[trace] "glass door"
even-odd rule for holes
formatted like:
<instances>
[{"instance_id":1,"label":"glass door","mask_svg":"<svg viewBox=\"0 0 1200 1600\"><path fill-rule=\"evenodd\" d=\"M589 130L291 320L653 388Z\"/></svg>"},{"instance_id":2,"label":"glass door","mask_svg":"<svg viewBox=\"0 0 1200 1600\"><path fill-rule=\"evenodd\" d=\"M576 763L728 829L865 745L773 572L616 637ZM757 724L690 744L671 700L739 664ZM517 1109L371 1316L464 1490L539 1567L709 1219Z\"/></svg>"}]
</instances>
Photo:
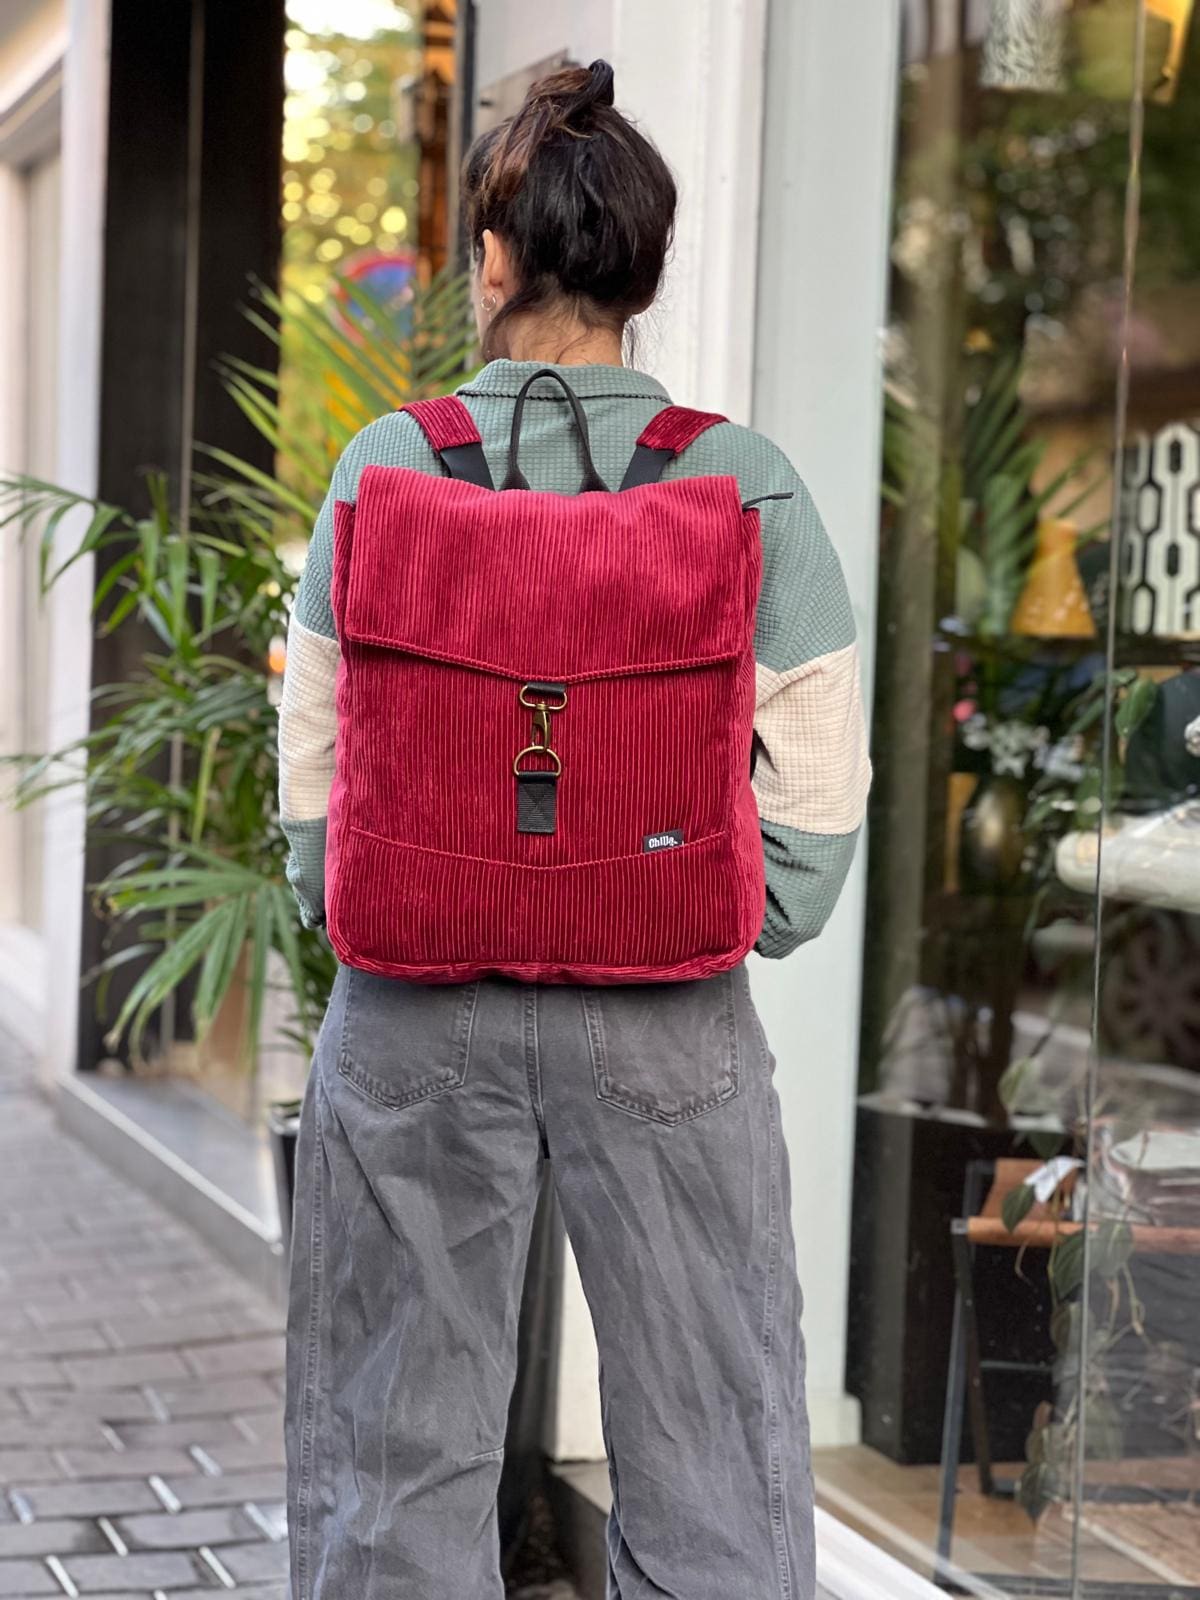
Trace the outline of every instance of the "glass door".
<instances>
[{"instance_id":1,"label":"glass door","mask_svg":"<svg viewBox=\"0 0 1200 1600\"><path fill-rule=\"evenodd\" d=\"M1200 433L1200 35L1189 0L1002 0L959 6L914 1L904 7L882 466L875 735L847 1384L863 1406L863 1445L817 1456L818 1492L831 1507L952 1592L1111 1596L1199 1596L1200 1235Z\"/></svg>"}]
</instances>

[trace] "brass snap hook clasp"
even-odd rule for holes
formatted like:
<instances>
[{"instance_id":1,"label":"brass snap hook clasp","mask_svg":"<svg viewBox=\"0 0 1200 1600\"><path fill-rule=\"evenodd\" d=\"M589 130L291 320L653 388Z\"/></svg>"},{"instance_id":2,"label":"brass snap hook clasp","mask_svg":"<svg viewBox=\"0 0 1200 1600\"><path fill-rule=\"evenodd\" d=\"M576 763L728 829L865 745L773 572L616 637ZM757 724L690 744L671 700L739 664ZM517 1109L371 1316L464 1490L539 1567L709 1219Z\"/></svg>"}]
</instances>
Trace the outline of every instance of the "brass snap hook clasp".
<instances>
[{"instance_id":1,"label":"brass snap hook clasp","mask_svg":"<svg viewBox=\"0 0 1200 1600\"><path fill-rule=\"evenodd\" d=\"M562 771L562 760L552 746L552 730L551 717L564 709L567 703L567 691L565 685L533 681L523 684L518 695L520 705L532 712L531 742L514 760L513 769L518 778L522 773L521 763L529 756L542 756L553 762L553 776L558 777Z\"/></svg>"}]
</instances>

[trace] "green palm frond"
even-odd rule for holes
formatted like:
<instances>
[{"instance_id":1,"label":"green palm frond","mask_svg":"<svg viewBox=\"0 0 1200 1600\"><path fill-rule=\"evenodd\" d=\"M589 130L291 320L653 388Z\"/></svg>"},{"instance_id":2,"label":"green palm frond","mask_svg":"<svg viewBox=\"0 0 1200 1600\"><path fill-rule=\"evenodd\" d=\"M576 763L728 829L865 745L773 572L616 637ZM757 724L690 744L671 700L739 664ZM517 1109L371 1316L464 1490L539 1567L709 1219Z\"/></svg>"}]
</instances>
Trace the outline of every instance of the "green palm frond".
<instances>
[{"instance_id":1,"label":"green palm frond","mask_svg":"<svg viewBox=\"0 0 1200 1600\"><path fill-rule=\"evenodd\" d=\"M1035 551L1038 521L1050 512L1067 519L1093 495L1099 477L1090 470L1100 458L1094 450L1080 454L1046 486L1033 487L1045 458L1046 444L1032 435L1032 424L1020 394L1020 355L1000 357L988 371L978 391L965 408L960 446L955 461L948 460L939 425L893 384L885 385L882 476L882 498L893 507L925 508L931 533L972 548L983 563L987 604L977 626L984 637L995 638L1005 634ZM1079 487L1065 503L1061 498L1072 482ZM1089 537L1103 531L1099 528L1086 530Z\"/></svg>"},{"instance_id":2,"label":"green palm frond","mask_svg":"<svg viewBox=\"0 0 1200 1600\"><path fill-rule=\"evenodd\" d=\"M133 677L94 689L92 731L69 748L17 760L16 804L28 805L65 786L85 783L88 836L128 845L122 864L92 890L103 917L137 939L87 974L103 1004L113 974L135 962L141 966L110 1031L141 1050L147 1026L168 995L190 983L196 1035L202 1037L237 980L248 985L247 1053L252 1055L272 971L285 972L292 1011L287 1036L311 1044L336 964L322 936L300 928L285 873L288 846L278 816L276 723L269 655L285 634L297 577L284 555L288 543L308 538L337 456L362 426L407 401L444 392L470 372L475 344L469 281L447 273L413 294L401 318L358 285L339 281L341 314L257 284L247 314L281 356L281 373L231 357L221 367L227 393L276 455L273 474L220 449L200 447L207 465L192 478L188 519L179 517L177 493L163 474L146 475L144 504L136 510L115 507L30 477L0 479L0 528L38 539L47 587L87 554L99 557L92 607L97 631L110 634L140 623L153 639ZM79 536L65 560L55 557L67 517L79 518ZM173 751L181 781L165 779Z\"/></svg>"}]
</instances>

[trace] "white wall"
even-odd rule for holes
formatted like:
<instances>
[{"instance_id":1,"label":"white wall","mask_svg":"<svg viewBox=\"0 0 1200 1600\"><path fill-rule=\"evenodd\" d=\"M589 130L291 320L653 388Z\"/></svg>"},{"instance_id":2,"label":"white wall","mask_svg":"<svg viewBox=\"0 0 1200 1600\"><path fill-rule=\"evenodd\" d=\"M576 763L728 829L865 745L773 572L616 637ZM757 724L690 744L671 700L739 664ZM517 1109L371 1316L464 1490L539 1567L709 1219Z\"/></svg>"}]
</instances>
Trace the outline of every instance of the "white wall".
<instances>
[{"instance_id":1,"label":"white wall","mask_svg":"<svg viewBox=\"0 0 1200 1600\"><path fill-rule=\"evenodd\" d=\"M674 255L640 363L659 375L676 402L720 411L740 422L750 422L755 314L755 263L758 216L767 0L615 0L613 57L618 103L642 123L670 163L680 188Z\"/></svg>"},{"instance_id":2,"label":"white wall","mask_svg":"<svg viewBox=\"0 0 1200 1600\"><path fill-rule=\"evenodd\" d=\"M25 184L19 170L0 160L0 237L4 242L4 264L0 268L0 474L25 470L24 396L26 384L27 275L24 268L28 245ZM23 735L22 699L20 689L20 609L24 601L23 555L10 528L0 534L0 754L17 754ZM0 928L17 920L20 909L20 819L7 808L0 807ZM8 787L8 779L2 779L0 793Z\"/></svg>"},{"instance_id":3,"label":"white wall","mask_svg":"<svg viewBox=\"0 0 1200 1600\"><path fill-rule=\"evenodd\" d=\"M885 312L898 46L897 6L886 6L878 26L865 30L853 7L819 0L773 0L770 34L753 421L787 451L805 477L841 557L853 601L868 685L875 630L881 406L880 332ZM799 1267L806 1298L810 1409L815 1443L846 1443L855 1437L858 1410L843 1394L853 1133L858 1057L866 851L863 843L840 905L822 938L784 963L754 962L752 982L779 1063L777 1077L791 1159Z\"/></svg>"},{"instance_id":4,"label":"white wall","mask_svg":"<svg viewBox=\"0 0 1200 1600\"><path fill-rule=\"evenodd\" d=\"M100 359L109 36L109 0L68 0L70 40L65 62L62 125L62 229L71 268L63 274L59 350L57 479L84 494L95 493L98 465ZM43 916L49 973L56 976L48 1013L42 1069L50 1082L69 1074L75 1066L84 874L84 817L81 791L62 791L46 809ZM91 663L91 561L80 561L52 591L49 614L51 671L47 696L47 735L52 749L69 743L87 730ZM60 555L72 549L79 539L79 521L66 519L57 536Z\"/></svg>"},{"instance_id":5,"label":"white wall","mask_svg":"<svg viewBox=\"0 0 1200 1600\"><path fill-rule=\"evenodd\" d=\"M479 0L476 27L476 84L477 90L563 50L585 64L598 57L612 58L614 0Z\"/></svg>"},{"instance_id":6,"label":"white wall","mask_svg":"<svg viewBox=\"0 0 1200 1600\"><path fill-rule=\"evenodd\" d=\"M61 67L68 40L64 0L16 0L0 10L0 313L0 474L29 471L54 475L54 349L56 332L59 231L47 211L55 202L61 99ZM36 809L15 814L0 800L0 1026L32 1052L39 1050L46 1008L45 947L39 934L43 818ZM12 526L0 534L0 754L11 755L34 749L44 733L42 670L49 656L45 620L36 598L36 551L31 541L22 547ZM12 780L0 778L0 797Z\"/></svg>"}]
</instances>

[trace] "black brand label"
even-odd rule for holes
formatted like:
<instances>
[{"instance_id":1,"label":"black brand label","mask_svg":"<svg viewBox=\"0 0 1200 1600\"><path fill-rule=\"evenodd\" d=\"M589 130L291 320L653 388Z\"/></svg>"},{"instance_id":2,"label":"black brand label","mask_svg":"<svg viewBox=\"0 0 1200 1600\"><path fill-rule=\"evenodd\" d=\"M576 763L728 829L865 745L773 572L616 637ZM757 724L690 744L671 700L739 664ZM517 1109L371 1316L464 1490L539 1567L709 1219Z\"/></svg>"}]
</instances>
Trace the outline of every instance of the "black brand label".
<instances>
[{"instance_id":1,"label":"black brand label","mask_svg":"<svg viewBox=\"0 0 1200 1600\"><path fill-rule=\"evenodd\" d=\"M678 830L673 830L646 835L643 839L643 852L651 853L684 845L684 834Z\"/></svg>"}]
</instances>

